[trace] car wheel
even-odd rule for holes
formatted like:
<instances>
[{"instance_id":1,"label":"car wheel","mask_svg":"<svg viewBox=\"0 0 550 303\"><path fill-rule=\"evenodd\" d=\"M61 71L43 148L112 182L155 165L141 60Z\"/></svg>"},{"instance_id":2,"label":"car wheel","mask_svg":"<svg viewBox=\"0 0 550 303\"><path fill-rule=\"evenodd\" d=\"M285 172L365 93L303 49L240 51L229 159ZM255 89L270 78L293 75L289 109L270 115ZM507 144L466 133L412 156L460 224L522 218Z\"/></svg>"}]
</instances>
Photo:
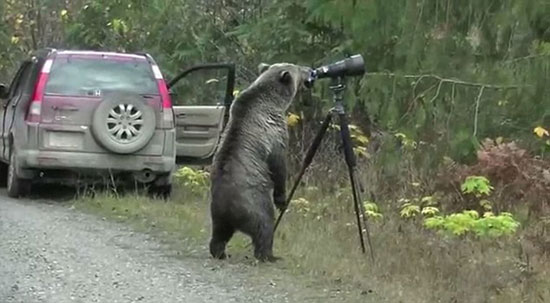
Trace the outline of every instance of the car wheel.
<instances>
[{"instance_id":1,"label":"car wheel","mask_svg":"<svg viewBox=\"0 0 550 303\"><path fill-rule=\"evenodd\" d=\"M142 96L128 93L113 93L105 96L103 100L94 112L92 126L92 132L97 141L105 148L115 153L124 154L133 153L143 148L151 139L154 134L156 126L156 120L155 113L152 107L146 104L146 100Z\"/></svg>"},{"instance_id":2,"label":"car wheel","mask_svg":"<svg viewBox=\"0 0 550 303\"><path fill-rule=\"evenodd\" d=\"M8 166L7 175L7 192L8 196L14 198L18 198L24 195L29 193L31 186L30 180L20 178L17 174L18 166L16 160L15 151L12 151L10 158L10 162Z\"/></svg>"}]
</instances>

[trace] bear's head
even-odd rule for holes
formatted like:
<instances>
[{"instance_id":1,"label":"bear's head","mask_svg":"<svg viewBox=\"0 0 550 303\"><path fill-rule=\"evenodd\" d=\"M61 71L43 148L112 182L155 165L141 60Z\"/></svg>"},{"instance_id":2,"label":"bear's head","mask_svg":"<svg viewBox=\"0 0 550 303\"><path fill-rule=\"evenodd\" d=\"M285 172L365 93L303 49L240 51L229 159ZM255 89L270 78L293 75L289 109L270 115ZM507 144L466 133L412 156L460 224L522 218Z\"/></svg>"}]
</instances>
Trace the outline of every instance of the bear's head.
<instances>
[{"instance_id":1,"label":"bear's head","mask_svg":"<svg viewBox=\"0 0 550 303\"><path fill-rule=\"evenodd\" d=\"M289 63L277 63L269 65L270 64L261 63L258 67L260 75L254 82L263 84L275 93L282 97L285 103L280 105L286 110L289 107L297 93L308 88L304 85L310 76L312 69L308 67Z\"/></svg>"}]
</instances>

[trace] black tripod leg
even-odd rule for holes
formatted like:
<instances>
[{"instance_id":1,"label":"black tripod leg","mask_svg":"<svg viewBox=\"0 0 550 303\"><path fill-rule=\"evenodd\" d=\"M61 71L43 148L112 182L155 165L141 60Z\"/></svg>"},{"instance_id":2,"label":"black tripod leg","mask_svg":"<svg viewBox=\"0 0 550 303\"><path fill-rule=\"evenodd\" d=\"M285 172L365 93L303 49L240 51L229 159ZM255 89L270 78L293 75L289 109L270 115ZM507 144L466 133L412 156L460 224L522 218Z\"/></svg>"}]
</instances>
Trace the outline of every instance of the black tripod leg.
<instances>
[{"instance_id":1,"label":"black tripod leg","mask_svg":"<svg viewBox=\"0 0 550 303\"><path fill-rule=\"evenodd\" d=\"M365 216L364 215L364 208L361 201L359 189L355 174L356 166L356 161L347 120L345 113L343 111L338 113L339 118L340 130L344 151L346 163L348 167L349 174L352 191L357 222L362 251L365 253L365 248L363 236L362 223L364 224L371 253L371 258L374 262L374 256L370 239L370 236Z\"/></svg>"},{"instance_id":2,"label":"black tripod leg","mask_svg":"<svg viewBox=\"0 0 550 303\"><path fill-rule=\"evenodd\" d=\"M283 215L291 200L307 168L311 163L316 152L327 130L329 125L332 118L332 112L329 112L326 116L320 128L308 150L304 158L303 163L296 180L287 197L286 206L285 208L281 210L274 227L274 231L276 230L281 220Z\"/></svg>"}]
</instances>

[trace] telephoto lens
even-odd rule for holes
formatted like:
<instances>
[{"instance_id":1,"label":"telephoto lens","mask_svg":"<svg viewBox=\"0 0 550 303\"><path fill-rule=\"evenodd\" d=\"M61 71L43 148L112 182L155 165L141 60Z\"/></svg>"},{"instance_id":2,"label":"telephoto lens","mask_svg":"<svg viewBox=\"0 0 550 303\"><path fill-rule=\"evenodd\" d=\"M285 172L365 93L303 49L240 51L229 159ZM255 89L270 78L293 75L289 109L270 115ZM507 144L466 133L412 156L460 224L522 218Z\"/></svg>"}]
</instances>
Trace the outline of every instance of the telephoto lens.
<instances>
[{"instance_id":1,"label":"telephoto lens","mask_svg":"<svg viewBox=\"0 0 550 303\"><path fill-rule=\"evenodd\" d=\"M365 74L365 69L363 57L359 54L344 59L328 65L322 66L318 68L312 70L310 77L303 83L306 87L310 88L314 85L315 80L323 78L332 78L350 76L359 76Z\"/></svg>"},{"instance_id":2,"label":"telephoto lens","mask_svg":"<svg viewBox=\"0 0 550 303\"><path fill-rule=\"evenodd\" d=\"M337 62L324 66L320 67L315 70L316 74L316 78L325 78L329 77L331 78L335 77L354 76L358 76L364 74L365 70L364 65L364 61L361 55L358 54Z\"/></svg>"}]
</instances>

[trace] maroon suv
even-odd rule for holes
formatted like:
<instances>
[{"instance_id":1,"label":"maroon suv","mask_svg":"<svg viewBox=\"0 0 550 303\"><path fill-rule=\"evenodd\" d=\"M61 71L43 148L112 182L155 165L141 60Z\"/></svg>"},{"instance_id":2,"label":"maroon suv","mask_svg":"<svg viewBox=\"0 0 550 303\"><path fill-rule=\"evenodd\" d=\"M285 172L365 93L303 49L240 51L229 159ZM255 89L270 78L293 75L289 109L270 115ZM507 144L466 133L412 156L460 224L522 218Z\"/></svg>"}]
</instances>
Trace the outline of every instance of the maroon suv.
<instances>
[{"instance_id":1,"label":"maroon suv","mask_svg":"<svg viewBox=\"0 0 550 303\"><path fill-rule=\"evenodd\" d=\"M165 196L171 192L171 175L177 164L209 162L218 143L232 98L234 78L233 64L215 64L194 66L184 71L167 84L158 66L149 54L136 54L48 49L39 51L22 63L9 87L0 84L0 97L4 103L0 115L0 162L0 175L6 177L8 195L14 197L28 193L33 182L86 183L92 182L144 184L154 193ZM224 75L204 81L197 74L223 71Z\"/></svg>"}]
</instances>

